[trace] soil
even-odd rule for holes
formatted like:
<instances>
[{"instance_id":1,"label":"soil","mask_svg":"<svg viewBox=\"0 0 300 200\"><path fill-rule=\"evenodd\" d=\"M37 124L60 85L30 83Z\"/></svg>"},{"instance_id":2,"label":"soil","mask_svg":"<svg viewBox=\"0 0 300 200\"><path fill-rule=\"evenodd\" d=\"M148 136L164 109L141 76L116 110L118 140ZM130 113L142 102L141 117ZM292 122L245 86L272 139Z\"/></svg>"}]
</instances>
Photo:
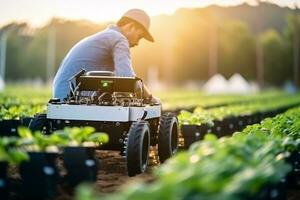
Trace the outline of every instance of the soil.
<instances>
[{"instance_id":1,"label":"soil","mask_svg":"<svg viewBox=\"0 0 300 200\"><path fill-rule=\"evenodd\" d=\"M145 173L138 175L134 177L128 177L126 167L125 158L119 155L119 152L111 151L98 151L97 156L100 160L100 169L98 173L98 179L96 185L98 190L102 193L108 193L113 192L119 189L122 185L126 185L128 182L143 181L150 182L154 180L154 178L151 172L157 166L158 162L155 157L154 151L152 151L152 156L150 156L149 164L147 169Z\"/></svg>"},{"instance_id":2,"label":"soil","mask_svg":"<svg viewBox=\"0 0 300 200\"><path fill-rule=\"evenodd\" d=\"M152 174L153 169L158 165L157 155L156 155L154 150L151 150L150 157L147 169L145 173L137 175L133 177L128 177L126 167L125 158L120 155L118 151L111 151L97 150L96 155L99 160L100 165L97 177L97 181L95 184L95 190L103 194L107 194L115 192L119 190L124 186L130 184L134 182L150 182L154 181L154 177ZM74 190L67 185L62 184L62 185L59 189L59 194L56 200L71 200L74 194Z\"/></svg>"},{"instance_id":3,"label":"soil","mask_svg":"<svg viewBox=\"0 0 300 200\"><path fill-rule=\"evenodd\" d=\"M300 198L300 189L290 189L292 190L288 190L287 197L288 197L287 200L299 200Z\"/></svg>"}]
</instances>

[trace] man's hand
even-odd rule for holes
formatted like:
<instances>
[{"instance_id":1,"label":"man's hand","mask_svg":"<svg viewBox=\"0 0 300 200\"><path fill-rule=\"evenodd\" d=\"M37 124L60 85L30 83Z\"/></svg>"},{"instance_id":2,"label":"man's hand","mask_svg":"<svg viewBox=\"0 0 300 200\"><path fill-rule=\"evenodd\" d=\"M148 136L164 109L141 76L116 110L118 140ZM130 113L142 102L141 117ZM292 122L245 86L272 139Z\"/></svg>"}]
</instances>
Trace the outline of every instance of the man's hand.
<instances>
[{"instance_id":1,"label":"man's hand","mask_svg":"<svg viewBox=\"0 0 300 200\"><path fill-rule=\"evenodd\" d=\"M149 96L148 97L144 99L144 103L148 104L157 105L161 105L161 103L160 99L151 95Z\"/></svg>"},{"instance_id":2,"label":"man's hand","mask_svg":"<svg viewBox=\"0 0 300 200\"><path fill-rule=\"evenodd\" d=\"M159 98L152 96L151 92L150 91L146 86L144 83L143 87L144 95L144 102L150 104L157 105L161 105L161 102Z\"/></svg>"},{"instance_id":3,"label":"man's hand","mask_svg":"<svg viewBox=\"0 0 300 200\"><path fill-rule=\"evenodd\" d=\"M151 103L152 104L157 105L161 105L161 102L159 98L152 96Z\"/></svg>"}]
</instances>

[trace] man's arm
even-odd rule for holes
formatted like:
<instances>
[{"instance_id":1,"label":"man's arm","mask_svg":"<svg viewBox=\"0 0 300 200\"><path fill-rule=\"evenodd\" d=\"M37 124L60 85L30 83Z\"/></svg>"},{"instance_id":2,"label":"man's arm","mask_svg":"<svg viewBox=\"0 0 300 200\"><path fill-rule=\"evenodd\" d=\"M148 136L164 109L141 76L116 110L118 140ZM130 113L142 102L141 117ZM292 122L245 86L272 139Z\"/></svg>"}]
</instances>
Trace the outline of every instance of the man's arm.
<instances>
[{"instance_id":1,"label":"man's arm","mask_svg":"<svg viewBox=\"0 0 300 200\"><path fill-rule=\"evenodd\" d=\"M121 39L117 41L118 42L114 45L113 52L113 57L116 75L119 76L135 77L136 75L133 70L130 54L129 43L125 40ZM143 98L148 101L154 103L160 103L159 99L153 97L150 91L146 86L147 85L143 84Z\"/></svg>"},{"instance_id":2,"label":"man's arm","mask_svg":"<svg viewBox=\"0 0 300 200\"><path fill-rule=\"evenodd\" d=\"M132 65L130 54L130 51L128 41L125 40L127 39L119 39L115 44L113 48L113 59L114 63L115 71L116 76L121 76L134 77L136 76L133 70Z\"/></svg>"}]
</instances>

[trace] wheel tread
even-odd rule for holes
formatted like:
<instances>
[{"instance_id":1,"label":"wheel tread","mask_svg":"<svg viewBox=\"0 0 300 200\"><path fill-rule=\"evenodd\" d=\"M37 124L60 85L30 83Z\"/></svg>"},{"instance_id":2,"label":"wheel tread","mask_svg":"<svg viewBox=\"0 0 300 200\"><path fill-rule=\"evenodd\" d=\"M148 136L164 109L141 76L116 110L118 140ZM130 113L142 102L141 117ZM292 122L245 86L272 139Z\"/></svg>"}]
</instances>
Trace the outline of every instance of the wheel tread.
<instances>
[{"instance_id":1,"label":"wheel tread","mask_svg":"<svg viewBox=\"0 0 300 200\"><path fill-rule=\"evenodd\" d=\"M133 122L129 130L127 143L126 146L126 150L127 168L128 174L129 176L133 176L142 172L141 169L140 162L139 157L140 159L140 146L141 134L136 134L138 133L142 133L142 132L145 128L145 126L148 126L148 131L149 129L149 125L147 124L149 123L140 121L141 122ZM149 130L148 132L149 135Z\"/></svg>"},{"instance_id":2,"label":"wheel tread","mask_svg":"<svg viewBox=\"0 0 300 200\"><path fill-rule=\"evenodd\" d=\"M165 113L165 114L161 116L159 132L158 141L158 149L159 159L161 163L162 163L171 156L172 156L170 150L170 145L168 141L170 141L170 135L172 127L175 124L173 123L178 123L177 120L176 115L175 115L172 113ZM174 117L176 121L174 122ZM168 145L165 144L168 143ZM178 131L178 128L177 129Z\"/></svg>"}]
</instances>

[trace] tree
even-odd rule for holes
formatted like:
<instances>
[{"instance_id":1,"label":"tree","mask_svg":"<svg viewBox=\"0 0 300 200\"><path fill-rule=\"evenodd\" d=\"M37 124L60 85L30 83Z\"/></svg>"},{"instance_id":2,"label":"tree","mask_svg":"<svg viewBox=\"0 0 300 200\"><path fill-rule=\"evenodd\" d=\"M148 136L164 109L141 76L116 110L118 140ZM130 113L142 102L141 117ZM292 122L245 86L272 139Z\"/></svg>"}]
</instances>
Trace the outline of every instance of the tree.
<instances>
[{"instance_id":1,"label":"tree","mask_svg":"<svg viewBox=\"0 0 300 200\"><path fill-rule=\"evenodd\" d=\"M264 61L264 76L266 83L279 86L283 84L288 78L288 71L284 61L285 61L284 56L285 58L286 54L284 47L282 38L276 30L272 29L270 29L261 34L259 38L259 42L261 43L263 49Z\"/></svg>"},{"instance_id":2,"label":"tree","mask_svg":"<svg viewBox=\"0 0 300 200\"><path fill-rule=\"evenodd\" d=\"M235 73L239 73L248 78L249 79L255 79L255 40L253 35L250 31L248 26L244 23L240 21L229 21L222 26L220 33L220 48L219 71L228 78Z\"/></svg>"},{"instance_id":3,"label":"tree","mask_svg":"<svg viewBox=\"0 0 300 200\"><path fill-rule=\"evenodd\" d=\"M294 34L298 33L298 39L300 36L300 24L299 15L289 14L286 19L287 20L287 24L284 30L284 39L285 43L284 44L286 53L285 58L286 71L288 72L287 77L289 80L293 80L294 70L293 72L293 67L295 59L295 45L298 45L299 48L300 44L300 41L296 42L296 35ZM300 56L300 52L298 52L298 59ZM300 75L300 74L298 74L298 78ZM298 17L298 21L297 19Z\"/></svg>"}]
</instances>

